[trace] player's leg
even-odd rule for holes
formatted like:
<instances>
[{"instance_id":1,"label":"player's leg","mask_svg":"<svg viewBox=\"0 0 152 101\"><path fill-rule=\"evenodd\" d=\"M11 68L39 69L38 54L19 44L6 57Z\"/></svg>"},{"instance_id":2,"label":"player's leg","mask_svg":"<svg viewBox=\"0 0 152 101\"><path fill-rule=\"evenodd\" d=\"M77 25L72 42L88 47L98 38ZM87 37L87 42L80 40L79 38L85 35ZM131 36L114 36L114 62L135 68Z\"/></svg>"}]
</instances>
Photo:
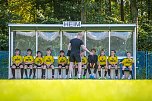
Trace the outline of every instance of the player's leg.
<instances>
[{"instance_id":1,"label":"player's leg","mask_svg":"<svg viewBox=\"0 0 152 101\"><path fill-rule=\"evenodd\" d=\"M28 70L28 65L26 63L24 66L25 75L26 77L25 76L26 80L28 77L27 68Z\"/></svg>"},{"instance_id":2,"label":"player's leg","mask_svg":"<svg viewBox=\"0 0 152 101\"><path fill-rule=\"evenodd\" d=\"M105 64L104 68L105 68L104 78L106 79L108 68Z\"/></svg>"},{"instance_id":3,"label":"player's leg","mask_svg":"<svg viewBox=\"0 0 152 101\"><path fill-rule=\"evenodd\" d=\"M117 65L113 66L115 67L115 79L118 79L118 66Z\"/></svg>"},{"instance_id":4,"label":"player's leg","mask_svg":"<svg viewBox=\"0 0 152 101\"><path fill-rule=\"evenodd\" d=\"M127 67L129 68L130 75L129 75L128 79L132 79L132 66Z\"/></svg>"},{"instance_id":5,"label":"player's leg","mask_svg":"<svg viewBox=\"0 0 152 101\"><path fill-rule=\"evenodd\" d=\"M98 68L98 65L95 63L93 74L93 77L94 79Z\"/></svg>"},{"instance_id":6,"label":"player's leg","mask_svg":"<svg viewBox=\"0 0 152 101\"><path fill-rule=\"evenodd\" d=\"M83 79L87 78L86 77L87 69L87 65L84 65L84 70Z\"/></svg>"},{"instance_id":7,"label":"player's leg","mask_svg":"<svg viewBox=\"0 0 152 101\"><path fill-rule=\"evenodd\" d=\"M65 79L69 78L68 77L68 71L69 65L67 65L65 66L66 72Z\"/></svg>"},{"instance_id":8,"label":"player's leg","mask_svg":"<svg viewBox=\"0 0 152 101\"><path fill-rule=\"evenodd\" d=\"M75 78L77 78L78 68L78 64L76 64L75 67Z\"/></svg>"},{"instance_id":9,"label":"player's leg","mask_svg":"<svg viewBox=\"0 0 152 101\"><path fill-rule=\"evenodd\" d=\"M61 79L62 78L61 75L61 71L62 65L60 63L58 66L59 78Z\"/></svg>"},{"instance_id":10,"label":"player's leg","mask_svg":"<svg viewBox=\"0 0 152 101\"><path fill-rule=\"evenodd\" d=\"M23 65L21 63L20 66L18 67L20 67L21 79L23 79L24 69Z\"/></svg>"},{"instance_id":11,"label":"player's leg","mask_svg":"<svg viewBox=\"0 0 152 101\"><path fill-rule=\"evenodd\" d=\"M110 80L111 76L111 67L112 67L109 63L108 70L108 77Z\"/></svg>"},{"instance_id":12,"label":"player's leg","mask_svg":"<svg viewBox=\"0 0 152 101\"><path fill-rule=\"evenodd\" d=\"M16 65L14 63L11 67L12 75L13 76L12 79L15 79L15 73Z\"/></svg>"},{"instance_id":13,"label":"player's leg","mask_svg":"<svg viewBox=\"0 0 152 101\"><path fill-rule=\"evenodd\" d=\"M52 71L52 79L54 79L54 65L49 66L51 67Z\"/></svg>"},{"instance_id":14,"label":"player's leg","mask_svg":"<svg viewBox=\"0 0 152 101\"><path fill-rule=\"evenodd\" d=\"M122 79L124 79L125 78L124 71L126 67L127 66L123 66L122 69Z\"/></svg>"},{"instance_id":15,"label":"player's leg","mask_svg":"<svg viewBox=\"0 0 152 101\"><path fill-rule=\"evenodd\" d=\"M99 79L101 79L101 65L98 65L98 69Z\"/></svg>"},{"instance_id":16,"label":"player's leg","mask_svg":"<svg viewBox=\"0 0 152 101\"><path fill-rule=\"evenodd\" d=\"M33 72L33 79L37 78L36 77L36 70L37 66L33 66L32 64L29 66L30 70L30 74L29 78L31 78L32 74L32 70Z\"/></svg>"},{"instance_id":17,"label":"player's leg","mask_svg":"<svg viewBox=\"0 0 152 101\"><path fill-rule=\"evenodd\" d=\"M46 65L43 65L41 66L42 70L42 78L45 79L47 77L45 76L46 70Z\"/></svg>"},{"instance_id":18,"label":"player's leg","mask_svg":"<svg viewBox=\"0 0 152 101\"><path fill-rule=\"evenodd\" d=\"M91 67L89 63L87 67L90 78L91 78Z\"/></svg>"}]
</instances>

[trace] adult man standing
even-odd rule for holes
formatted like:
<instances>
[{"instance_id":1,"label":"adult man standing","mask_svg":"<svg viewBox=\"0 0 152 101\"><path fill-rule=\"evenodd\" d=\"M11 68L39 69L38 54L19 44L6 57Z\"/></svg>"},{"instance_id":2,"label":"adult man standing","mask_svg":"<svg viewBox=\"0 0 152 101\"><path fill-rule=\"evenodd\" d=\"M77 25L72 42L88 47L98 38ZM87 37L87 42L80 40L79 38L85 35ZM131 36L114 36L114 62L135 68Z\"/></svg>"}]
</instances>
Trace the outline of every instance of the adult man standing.
<instances>
[{"instance_id":1,"label":"adult man standing","mask_svg":"<svg viewBox=\"0 0 152 101\"><path fill-rule=\"evenodd\" d=\"M69 73L69 77L70 79L72 75L72 71L74 63L75 62L79 63L78 64L78 78L81 78L81 71L82 67L81 64L80 49L81 48L89 53L90 53L90 55L94 54L88 50L84 45L83 41L82 40L83 36L83 32L80 32L78 33L76 38L70 40L70 42L68 46L68 54L70 57Z\"/></svg>"}]
</instances>

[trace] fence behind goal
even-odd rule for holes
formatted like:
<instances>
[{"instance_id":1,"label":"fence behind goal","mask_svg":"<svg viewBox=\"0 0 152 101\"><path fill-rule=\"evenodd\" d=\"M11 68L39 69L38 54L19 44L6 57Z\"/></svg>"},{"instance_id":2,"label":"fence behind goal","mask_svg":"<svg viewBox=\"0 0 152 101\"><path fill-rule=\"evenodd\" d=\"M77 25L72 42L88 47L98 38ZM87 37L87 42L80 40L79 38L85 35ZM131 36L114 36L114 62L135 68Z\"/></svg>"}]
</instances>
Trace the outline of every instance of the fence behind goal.
<instances>
[{"instance_id":1,"label":"fence behind goal","mask_svg":"<svg viewBox=\"0 0 152 101\"><path fill-rule=\"evenodd\" d=\"M137 79L152 79L152 51L137 51ZM9 52L7 51L0 51L0 79L7 79L8 77L8 62Z\"/></svg>"}]
</instances>

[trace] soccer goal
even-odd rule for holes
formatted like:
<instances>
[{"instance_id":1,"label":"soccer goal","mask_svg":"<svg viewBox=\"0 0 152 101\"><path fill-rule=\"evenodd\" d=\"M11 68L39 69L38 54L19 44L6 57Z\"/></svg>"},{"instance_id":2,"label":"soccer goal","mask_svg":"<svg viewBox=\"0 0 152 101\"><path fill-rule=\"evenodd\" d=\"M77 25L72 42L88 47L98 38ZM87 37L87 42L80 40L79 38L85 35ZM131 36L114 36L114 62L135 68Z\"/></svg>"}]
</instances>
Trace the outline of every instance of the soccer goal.
<instances>
[{"instance_id":1,"label":"soccer goal","mask_svg":"<svg viewBox=\"0 0 152 101\"><path fill-rule=\"evenodd\" d=\"M11 70L10 68L12 64L12 57L14 54L14 50L17 48L21 50L21 55L24 56L26 55L26 50L30 48L33 52L32 55L35 56L38 50L42 51L43 55L47 54L45 52L47 48L51 47L52 51L52 55L54 56L55 62L54 64L57 69L57 57L59 54L59 50L64 50L66 54L67 50L67 46L69 42L69 40L75 37L76 37L77 33L83 30L84 34L83 40L84 44L89 48L87 49L95 48L97 51L97 55L99 55L99 51L102 49L106 50L105 51L105 53L108 57L110 54L110 50L116 50L116 56L117 54L119 60L123 59L126 55L127 51L131 52L133 58L135 62L134 69L134 79L136 79L136 28L136 24L82 24L79 22L65 22L62 24L10 24L8 25L9 29L9 65L8 70L9 75L8 78L11 78L12 74L11 75ZM15 71L17 72L16 77L20 79L20 71ZM55 76L56 78L58 74L57 71L55 71ZM121 75L121 69L119 69L119 75ZM47 76L49 78L51 74Z\"/></svg>"}]
</instances>

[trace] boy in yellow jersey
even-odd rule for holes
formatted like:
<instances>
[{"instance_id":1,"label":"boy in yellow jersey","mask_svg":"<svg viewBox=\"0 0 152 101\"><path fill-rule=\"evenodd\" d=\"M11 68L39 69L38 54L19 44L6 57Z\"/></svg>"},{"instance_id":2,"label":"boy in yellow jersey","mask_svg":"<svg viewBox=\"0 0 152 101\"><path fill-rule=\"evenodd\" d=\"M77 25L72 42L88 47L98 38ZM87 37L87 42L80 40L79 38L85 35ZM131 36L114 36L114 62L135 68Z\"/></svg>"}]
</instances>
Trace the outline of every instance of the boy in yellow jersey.
<instances>
[{"instance_id":1,"label":"boy in yellow jersey","mask_svg":"<svg viewBox=\"0 0 152 101\"><path fill-rule=\"evenodd\" d=\"M27 54L28 55L24 56L24 66L26 78L27 80L27 78L31 78L32 72L32 68L34 73L36 71L36 69L33 69L34 58L32 55L32 50L30 49L27 50ZM29 75L28 77L27 70L29 67L30 71Z\"/></svg>"},{"instance_id":2,"label":"boy in yellow jersey","mask_svg":"<svg viewBox=\"0 0 152 101\"><path fill-rule=\"evenodd\" d=\"M99 56L98 57L98 69L99 79L101 79L101 68L105 68L104 78L106 79L107 71L108 71L107 64L107 56L105 54L104 50L102 49Z\"/></svg>"},{"instance_id":3,"label":"boy in yellow jersey","mask_svg":"<svg viewBox=\"0 0 152 101\"><path fill-rule=\"evenodd\" d=\"M60 50L60 55L58 57L58 66L59 76L60 80L62 78L61 73L61 68L64 67L67 69L68 68L67 63L68 62L64 52L63 50Z\"/></svg>"},{"instance_id":4,"label":"boy in yellow jersey","mask_svg":"<svg viewBox=\"0 0 152 101\"><path fill-rule=\"evenodd\" d=\"M111 69L112 67L115 68L115 78L118 79L118 65L117 67L118 61L118 57L115 55L116 51L115 50L111 50L111 53L109 57L108 58L108 66L109 64L108 71L108 78L110 79L111 78L110 73L111 73Z\"/></svg>"},{"instance_id":5,"label":"boy in yellow jersey","mask_svg":"<svg viewBox=\"0 0 152 101\"><path fill-rule=\"evenodd\" d=\"M23 79L23 75L24 71L23 64L22 65L23 60L22 56L20 54L20 50L19 49L15 49L15 54L12 58L12 63L13 63L11 67L12 75L13 75L12 79L15 79L15 70L16 68L20 68L21 70L21 79Z\"/></svg>"},{"instance_id":6,"label":"boy in yellow jersey","mask_svg":"<svg viewBox=\"0 0 152 101\"><path fill-rule=\"evenodd\" d=\"M43 59L42 52L41 51L37 51L37 56L35 57L34 64L35 64L34 69L39 68L40 68L42 69L41 74L42 72L41 78L44 79L45 77L43 67ZM35 71L33 74L34 76L33 77L35 78Z\"/></svg>"},{"instance_id":7,"label":"boy in yellow jersey","mask_svg":"<svg viewBox=\"0 0 152 101\"><path fill-rule=\"evenodd\" d=\"M93 54L94 55L89 55L88 58L88 66L87 66L89 74L91 79L94 79L95 77L96 72L98 68L97 61L98 63L98 56L96 54L96 49L92 48L94 49L91 49L91 51ZM91 74L91 68L93 68L94 69L93 74Z\"/></svg>"},{"instance_id":8,"label":"boy in yellow jersey","mask_svg":"<svg viewBox=\"0 0 152 101\"><path fill-rule=\"evenodd\" d=\"M122 79L126 78L125 77L124 72L125 68L129 68L130 74L128 78L129 79L133 78L132 77L132 66L134 62L134 61L131 57L131 53L129 52L127 52L127 58L124 58L122 62L119 62L123 64L122 71L122 76L123 74Z\"/></svg>"},{"instance_id":9,"label":"boy in yellow jersey","mask_svg":"<svg viewBox=\"0 0 152 101\"><path fill-rule=\"evenodd\" d=\"M52 70L52 80L54 77L54 67L53 62L54 64L54 58L51 54L51 49L49 48L47 48L46 52L46 56L44 56L44 60L43 73L45 76L45 71L47 68L51 68Z\"/></svg>"}]
</instances>

